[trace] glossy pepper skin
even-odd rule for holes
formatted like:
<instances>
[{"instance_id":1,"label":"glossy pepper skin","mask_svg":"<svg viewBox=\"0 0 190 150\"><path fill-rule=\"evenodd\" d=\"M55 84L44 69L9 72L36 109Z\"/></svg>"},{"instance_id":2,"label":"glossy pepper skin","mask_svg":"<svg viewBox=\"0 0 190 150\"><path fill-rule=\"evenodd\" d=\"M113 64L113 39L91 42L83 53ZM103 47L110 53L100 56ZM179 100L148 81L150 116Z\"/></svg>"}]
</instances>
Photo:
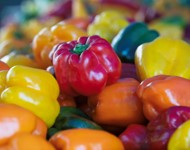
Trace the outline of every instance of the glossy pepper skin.
<instances>
[{"instance_id":1,"label":"glossy pepper skin","mask_svg":"<svg viewBox=\"0 0 190 150\"><path fill-rule=\"evenodd\" d=\"M172 135L169 140L168 145L168 150L180 150L178 149L189 150L190 148L189 143L190 135L189 137L190 127L190 120L188 120L186 121L179 126Z\"/></svg>"},{"instance_id":2,"label":"glossy pepper skin","mask_svg":"<svg viewBox=\"0 0 190 150\"><path fill-rule=\"evenodd\" d=\"M99 93L107 84L111 84L115 82L119 79L121 72L121 62L109 43L104 39L96 35L93 36L85 37L80 37L77 41L73 41L61 43L57 45L54 49L54 53L52 54L53 58L53 64L55 71L56 78L59 84L61 91L66 94L71 96L75 96L80 94L86 96L88 96Z\"/></svg>"},{"instance_id":3,"label":"glossy pepper skin","mask_svg":"<svg viewBox=\"0 0 190 150\"><path fill-rule=\"evenodd\" d=\"M148 137L148 150L152 149L155 150L167 150L167 145L169 140L172 135L176 130L181 125L185 122L190 119L190 107L182 106L174 106L169 108L162 113L155 119L151 121L150 122L147 126ZM181 141L181 137L180 139L178 138L179 141ZM176 150L174 149L173 149L171 150Z\"/></svg>"},{"instance_id":4,"label":"glossy pepper skin","mask_svg":"<svg viewBox=\"0 0 190 150\"><path fill-rule=\"evenodd\" d=\"M165 74L169 75L180 76L185 78L190 79L190 71L189 67L190 61L190 45L184 41L182 40L165 37L159 37L152 41L153 42L143 44L138 47L135 54L135 64L137 69L137 73L140 79L143 80L150 77L161 74Z\"/></svg>"},{"instance_id":5,"label":"glossy pepper skin","mask_svg":"<svg viewBox=\"0 0 190 150\"><path fill-rule=\"evenodd\" d=\"M49 139L50 143L52 143L55 148L61 150L76 150L80 147L86 150L124 150L124 148L119 138L112 134L108 132L102 130L84 129L67 129L69 130L64 130L57 133Z\"/></svg>"},{"instance_id":6,"label":"glossy pepper skin","mask_svg":"<svg viewBox=\"0 0 190 150\"><path fill-rule=\"evenodd\" d=\"M88 25L87 31L88 35L92 36L93 35L98 35L103 38L107 40L107 41L111 43L112 40L117 33L123 28L128 25L128 22L125 17L121 12L117 11L112 11L106 10L108 11L104 11L97 15L95 17L92 23ZM114 25L110 25L111 22L114 22Z\"/></svg>"},{"instance_id":7,"label":"glossy pepper skin","mask_svg":"<svg viewBox=\"0 0 190 150\"><path fill-rule=\"evenodd\" d=\"M81 36L86 36L87 34L83 29L79 29L79 28L69 23L64 22L60 22L49 28L43 28L34 38L32 42L32 48L34 55L36 61L40 67L44 69L51 65L52 65L51 59L49 58L49 54L51 51L54 45L55 45L61 42L65 42L69 41L76 40Z\"/></svg>"},{"instance_id":8,"label":"glossy pepper skin","mask_svg":"<svg viewBox=\"0 0 190 150\"><path fill-rule=\"evenodd\" d=\"M127 127L119 136L119 137L123 144L125 148L125 150L146 150L147 148L145 142L145 141L147 137L146 126L138 124L132 124L128 126Z\"/></svg>"},{"instance_id":9,"label":"glossy pepper skin","mask_svg":"<svg viewBox=\"0 0 190 150\"><path fill-rule=\"evenodd\" d=\"M149 78L141 82L141 83L137 90L137 94L138 96L141 100L143 104L143 110L144 114L148 120L152 120L153 119L157 116L164 110L172 106L190 106L189 101L190 97L190 93L188 92L190 87L190 80L181 77L175 76L160 75Z\"/></svg>"},{"instance_id":10,"label":"glossy pepper skin","mask_svg":"<svg viewBox=\"0 0 190 150\"><path fill-rule=\"evenodd\" d=\"M27 150L25 149L30 150L55 150L55 148L45 139L39 136L34 135L27 133L21 133L14 135L6 144L0 147L0 150Z\"/></svg>"},{"instance_id":11,"label":"glossy pepper skin","mask_svg":"<svg viewBox=\"0 0 190 150\"><path fill-rule=\"evenodd\" d=\"M15 134L22 133L29 133L35 135L41 136L41 137L45 138L47 133L47 125L39 118L30 111L19 106L12 104L7 104L1 103L0 106L0 147L9 141Z\"/></svg>"},{"instance_id":12,"label":"glossy pepper skin","mask_svg":"<svg viewBox=\"0 0 190 150\"><path fill-rule=\"evenodd\" d=\"M2 85L0 88L0 92L1 97L0 102L7 103L15 104L25 108L31 111L38 116L46 123L48 127L52 126L59 112L60 108L59 104L57 100L59 93L59 88L58 84L55 79L50 73L46 71L41 69L37 69L29 67L23 66L15 66L6 71L1 71L0 74L1 78L0 83Z\"/></svg>"},{"instance_id":13,"label":"glossy pepper skin","mask_svg":"<svg viewBox=\"0 0 190 150\"><path fill-rule=\"evenodd\" d=\"M117 82L107 86L99 93L88 97L88 103L90 110L89 114L95 122L101 124L111 126L121 127L125 127L130 124L135 123L143 123L145 122L145 118L143 114L142 105L141 100L137 97L136 92L137 89L140 83L136 80L132 78L125 78L118 81Z\"/></svg>"},{"instance_id":14,"label":"glossy pepper skin","mask_svg":"<svg viewBox=\"0 0 190 150\"><path fill-rule=\"evenodd\" d=\"M135 52L138 46L144 43L150 42L157 38L159 35L159 33L155 30L150 30L146 24L142 22L134 22L119 31L119 32L113 39L111 44L113 48L114 49L121 60L123 62L127 62L134 63L134 60Z\"/></svg>"}]
</instances>

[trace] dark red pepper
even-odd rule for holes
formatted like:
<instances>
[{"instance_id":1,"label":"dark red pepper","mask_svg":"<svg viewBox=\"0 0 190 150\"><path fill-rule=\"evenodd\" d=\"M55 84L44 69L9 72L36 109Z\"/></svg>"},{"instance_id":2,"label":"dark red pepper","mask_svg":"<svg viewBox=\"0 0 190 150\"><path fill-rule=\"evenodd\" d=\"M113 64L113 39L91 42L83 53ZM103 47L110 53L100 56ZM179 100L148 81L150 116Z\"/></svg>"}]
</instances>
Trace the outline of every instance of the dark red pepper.
<instances>
[{"instance_id":1,"label":"dark red pepper","mask_svg":"<svg viewBox=\"0 0 190 150\"><path fill-rule=\"evenodd\" d=\"M147 150L147 144L145 144L145 143L147 136L146 130L146 126L138 124L132 124L128 126L126 130L119 135L119 137L123 144L125 148L125 150Z\"/></svg>"},{"instance_id":2,"label":"dark red pepper","mask_svg":"<svg viewBox=\"0 0 190 150\"><path fill-rule=\"evenodd\" d=\"M158 116L153 120L151 120L148 124L146 128L142 125L131 125L126 128L126 130L121 133L119 137L123 143L124 147L125 145L125 150L129 150L127 149L134 150L167 150L167 145L169 140L171 136L178 127L186 121L190 119L190 107L182 106L173 106L164 111Z\"/></svg>"}]
</instances>

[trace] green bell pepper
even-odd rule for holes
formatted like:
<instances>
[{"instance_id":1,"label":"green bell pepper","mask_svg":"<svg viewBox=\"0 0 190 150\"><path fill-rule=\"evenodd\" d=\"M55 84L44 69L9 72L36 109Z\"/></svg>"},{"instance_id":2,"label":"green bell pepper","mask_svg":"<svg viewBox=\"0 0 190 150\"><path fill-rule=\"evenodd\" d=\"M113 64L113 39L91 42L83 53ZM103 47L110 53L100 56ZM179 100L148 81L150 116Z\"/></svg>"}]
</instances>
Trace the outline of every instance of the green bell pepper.
<instances>
[{"instance_id":1,"label":"green bell pepper","mask_svg":"<svg viewBox=\"0 0 190 150\"><path fill-rule=\"evenodd\" d=\"M141 22L135 22L133 23L121 30L120 31L114 38L111 44L117 54L121 60L123 62L127 62L134 63L134 58L135 52L138 46L144 43L153 41L153 40L159 36L159 34L157 31L148 29L147 25L145 23Z\"/></svg>"}]
</instances>

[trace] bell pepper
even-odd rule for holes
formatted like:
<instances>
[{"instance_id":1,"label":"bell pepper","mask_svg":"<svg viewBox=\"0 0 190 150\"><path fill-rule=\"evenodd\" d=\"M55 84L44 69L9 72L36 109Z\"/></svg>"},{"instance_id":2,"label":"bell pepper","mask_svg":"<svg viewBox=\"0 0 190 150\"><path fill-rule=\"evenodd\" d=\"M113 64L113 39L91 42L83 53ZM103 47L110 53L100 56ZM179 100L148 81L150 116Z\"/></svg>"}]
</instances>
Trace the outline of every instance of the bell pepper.
<instances>
[{"instance_id":1,"label":"bell pepper","mask_svg":"<svg viewBox=\"0 0 190 150\"><path fill-rule=\"evenodd\" d=\"M107 84L111 84L115 82L119 79L121 71L121 62L109 43L104 39L96 35L94 36L84 37L80 37L76 42L76 40L68 42L61 43L54 47L52 54L52 59L56 78L59 84L61 91L65 94L70 96L74 96L81 95L88 96L99 93Z\"/></svg>"},{"instance_id":2,"label":"bell pepper","mask_svg":"<svg viewBox=\"0 0 190 150\"><path fill-rule=\"evenodd\" d=\"M6 63L11 67L15 65L23 65L31 67L35 67L36 68L38 67L33 57L31 46L29 46L29 42L27 41L11 39L12 40L6 40L1 43L0 44L0 60Z\"/></svg>"},{"instance_id":3,"label":"bell pepper","mask_svg":"<svg viewBox=\"0 0 190 150\"><path fill-rule=\"evenodd\" d=\"M67 129L69 130L64 130L57 133L51 137L49 141L51 142L56 149L65 150L75 150L80 148L88 150L96 150L94 149L103 150L124 150L124 148L119 138L112 134L108 132L102 130L84 129Z\"/></svg>"},{"instance_id":4,"label":"bell pepper","mask_svg":"<svg viewBox=\"0 0 190 150\"><path fill-rule=\"evenodd\" d=\"M170 75L179 76L190 79L190 71L189 67L190 61L190 45L184 41L179 39L175 39L166 37L159 37L153 41L149 43L145 43L139 46L136 51L135 56L135 64L137 69L137 73L141 81L142 80L156 75L163 74Z\"/></svg>"},{"instance_id":5,"label":"bell pepper","mask_svg":"<svg viewBox=\"0 0 190 150\"><path fill-rule=\"evenodd\" d=\"M1 42L8 40L12 40L21 41L24 39L25 39L25 35L20 26L18 25L20 24L14 23L10 23L5 26L1 28L0 41Z\"/></svg>"},{"instance_id":6,"label":"bell pepper","mask_svg":"<svg viewBox=\"0 0 190 150\"><path fill-rule=\"evenodd\" d=\"M35 35L39 33L40 31L41 30L46 27L50 27L54 25L60 21L60 19L58 18L43 18L43 16L41 16L39 20L39 18L36 18L29 20L28 21L21 24L21 28L24 34L29 41L32 42L33 39ZM46 7L48 6L43 5Z\"/></svg>"},{"instance_id":7,"label":"bell pepper","mask_svg":"<svg viewBox=\"0 0 190 150\"><path fill-rule=\"evenodd\" d=\"M44 138L46 137L47 129L47 127L45 123L39 118L30 111L19 106L12 104L6 104L0 103L0 135L1 133L0 140L0 147L6 143L11 139L13 135L20 133L28 133L40 136Z\"/></svg>"},{"instance_id":8,"label":"bell pepper","mask_svg":"<svg viewBox=\"0 0 190 150\"><path fill-rule=\"evenodd\" d=\"M76 128L81 128L98 129L102 129L99 125L92 121L91 118L79 109L77 108L66 106L62 106L59 114L54 124L48 131L48 137L54 136L53 135L57 132L58 132L62 130Z\"/></svg>"},{"instance_id":9,"label":"bell pepper","mask_svg":"<svg viewBox=\"0 0 190 150\"><path fill-rule=\"evenodd\" d=\"M153 9L145 4L144 4L145 2L149 4L150 6L150 0L141 1L137 1L121 0L90 0L91 3L92 1L92 5L95 6L95 13L98 13L107 10L115 10L121 13L127 17L125 18L131 18L146 22L150 22L156 18L158 18L162 15L154 9Z\"/></svg>"},{"instance_id":10,"label":"bell pepper","mask_svg":"<svg viewBox=\"0 0 190 150\"><path fill-rule=\"evenodd\" d=\"M53 144L51 144L43 138L39 136L33 135L26 133L19 133L21 134L17 134L12 137L6 144L0 147L0 150L27 150L25 149L30 150L55 150L55 148L51 145Z\"/></svg>"},{"instance_id":11,"label":"bell pepper","mask_svg":"<svg viewBox=\"0 0 190 150\"><path fill-rule=\"evenodd\" d=\"M81 17L88 18L88 17L93 15L95 10L92 4L91 6L88 0L74 0L76 1L72 1L72 17L75 18L79 18Z\"/></svg>"},{"instance_id":12,"label":"bell pepper","mask_svg":"<svg viewBox=\"0 0 190 150\"><path fill-rule=\"evenodd\" d=\"M45 18L52 18L57 17L55 18L60 18L61 20L69 18L72 16L72 0L66 0L62 1L56 1L51 9L48 10L44 17Z\"/></svg>"},{"instance_id":13,"label":"bell pepper","mask_svg":"<svg viewBox=\"0 0 190 150\"><path fill-rule=\"evenodd\" d=\"M127 127L119 136L119 137L123 144L125 148L125 150L147 150L147 148L145 142L147 139L147 137L146 126L138 124L132 124L128 126Z\"/></svg>"},{"instance_id":14,"label":"bell pepper","mask_svg":"<svg viewBox=\"0 0 190 150\"><path fill-rule=\"evenodd\" d=\"M60 22L49 28L43 28L34 38L32 43L32 47L34 55L35 60L36 60L40 67L44 69L53 64L52 63L52 62L50 58L49 59L49 54L53 47L55 45L61 42L65 42L75 40L79 38L81 36L85 36L88 34L82 29L80 29L77 27L68 23L68 24L64 22Z\"/></svg>"},{"instance_id":15,"label":"bell pepper","mask_svg":"<svg viewBox=\"0 0 190 150\"><path fill-rule=\"evenodd\" d=\"M144 43L150 42L157 38L159 35L159 33L155 30L150 30L146 24L142 22L135 22L133 23L132 23L126 27L120 30L118 34L114 37L111 44L112 44L112 46L121 60L123 62L127 62L134 63L134 60L135 52L138 46Z\"/></svg>"},{"instance_id":16,"label":"bell pepper","mask_svg":"<svg viewBox=\"0 0 190 150\"><path fill-rule=\"evenodd\" d=\"M120 127L125 127L130 124L133 123L143 123L145 122L145 118L143 114L142 105L141 101L140 100L135 93L139 85L138 81L132 78L125 78L118 81L117 82L107 86L99 93L88 97L88 104L91 111L90 114L89 114L96 123L106 125Z\"/></svg>"},{"instance_id":17,"label":"bell pepper","mask_svg":"<svg viewBox=\"0 0 190 150\"><path fill-rule=\"evenodd\" d=\"M170 138L168 144L168 150L180 150L178 149L189 150L190 148L189 143L190 135L189 137L190 127L189 129L190 125L190 120L188 120L186 121L179 126L174 132Z\"/></svg>"},{"instance_id":18,"label":"bell pepper","mask_svg":"<svg viewBox=\"0 0 190 150\"><path fill-rule=\"evenodd\" d=\"M11 68L7 71L1 71L0 74L1 78L0 83L2 85L0 89L0 93L1 99L0 97L0 102L7 103L15 104L25 108L31 111L44 121L47 125L48 127L52 126L55 120L58 115L60 109L59 104L57 100L59 93L59 87L54 77L48 72L44 70L23 66L18 66L18 65Z\"/></svg>"},{"instance_id":19,"label":"bell pepper","mask_svg":"<svg viewBox=\"0 0 190 150\"><path fill-rule=\"evenodd\" d=\"M123 14L117 11L110 11L106 10L108 11L104 11L99 14L95 16L94 21L88 26L87 31L88 35L98 35L103 38L107 40L107 41L111 43L112 40L117 33L123 28L128 25L128 22ZM114 25L110 25L111 22L114 22Z\"/></svg>"},{"instance_id":20,"label":"bell pepper","mask_svg":"<svg viewBox=\"0 0 190 150\"><path fill-rule=\"evenodd\" d=\"M11 67L15 65L22 65L26 66L33 67L37 68L38 67L34 59L33 58L32 50L28 43L24 41L12 40L7 40L1 43L0 44L0 60L6 63Z\"/></svg>"},{"instance_id":21,"label":"bell pepper","mask_svg":"<svg viewBox=\"0 0 190 150\"><path fill-rule=\"evenodd\" d=\"M1 60L6 63L11 67L15 65L23 65L31 67L38 67L36 63L32 57L32 50L30 44L30 39L28 39L21 26L17 24L10 24L3 28L1 37L0 38L0 60Z\"/></svg>"},{"instance_id":22,"label":"bell pepper","mask_svg":"<svg viewBox=\"0 0 190 150\"><path fill-rule=\"evenodd\" d=\"M12 52L5 56L0 59L2 61L9 65L11 67L15 66L16 65L21 65L29 67L37 68L39 67L37 63L36 64L35 60L28 55L22 54L20 54L15 51L13 52Z\"/></svg>"},{"instance_id":23,"label":"bell pepper","mask_svg":"<svg viewBox=\"0 0 190 150\"><path fill-rule=\"evenodd\" d=\"M172 16L167 17L167 16L157 20L155 20L150 23L149 24L149 28L156 30L160 33L161 36L166 36L178 39L182 39L183 37L184 32L184 28L186 24L186 22L182 16L174 16L176 15Z\"/></svg>"},{"instance_id":24,"label":"bell pepper","mask_svg":"<svg viewBox=\"0 0 190 150\"><path fill-rule=\"evenodd\" d=\"M190 107L182 106L172 106L164 111L160 114L153 120L150 121L146 126L135 124L129 125L126 129L126 130L122 132L119 136L126 150L130 149L131 150L167 150L168 141L171 148L171 150L175 150L175 146L183 146L182 142L188 142L184 140L188 132L179 132L181 124L183 126L184 123L190 119ZM176 150L182 149L182 147L176 147ZM186 131L189 130L187 127L186 129L182 131ZM175 133L175 132L177 132L177 137ZM184 137L181 136L183 135ZM172 139L173 136L173 141ZM171 139L171 144L170 142Z\"/></svg>"},{"instance_id":25,"label":"bell pepper","mask_svg":"<svg viewBox=\"0 0 190 150\"><path fill-rule=\"evenodd\" d=\"M15 50L18 54L18 51L21 55L21 53L26 54L31 54L31 50L29 45L28 47L28 43L26 41L22 41L13 39L8 39L10 40L4 40L4 41L0 43L0 58L1 58L7 55L12 52L15 52Z\"/></svg>"},{"instance_id":26,"label":"bell pepper","mask_svg":"<svg viewBox=\"0 0 190 150\"><path fill-rule=\"evenodd\" d=\"M190 99L190 94L188 91L190 87L190 80L181 77L175 76L160 75L149 78L141 82L141 83L136 91L138 96L141 100L143 104L143 110L144 114L148 120L152 120L153 119L157 116L164 110L172 106L190 106L190 104L188 100Z\"/></svg>"},{"instance_id":27,"label":"bell pepper","mask_svg":"<svg viewBox=\"0 0 190 150\"><path fill-rule=\"evenodd\" d=\"M148 136L147 134L148 140L148 150L152 149L155 150L167 150L167 145L170 138L175 131L185 122L190 119L190 107L180 106L174 106L169 108L162 113L155 119L151 121L150 122L147 126L147 130ZM177 139L180 141L183 139L179 138ZM174 150L173 148L172 150Z\"/></svg>"}]
</instances>

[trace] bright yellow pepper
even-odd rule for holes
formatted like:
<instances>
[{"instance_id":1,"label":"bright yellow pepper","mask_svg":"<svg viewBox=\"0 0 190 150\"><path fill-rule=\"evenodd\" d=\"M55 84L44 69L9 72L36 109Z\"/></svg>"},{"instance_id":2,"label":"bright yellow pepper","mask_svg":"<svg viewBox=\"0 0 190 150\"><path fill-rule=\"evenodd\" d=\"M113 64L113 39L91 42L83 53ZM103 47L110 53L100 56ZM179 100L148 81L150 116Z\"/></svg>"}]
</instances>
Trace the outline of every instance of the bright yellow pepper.
<instances>
[{"instance_id":1,"label":"bright yellow pepper","mask_svg":"<svg viewBox=\"0 0 190 150\"><path fill-rule=\"evenodd\" d=\"M167 37L159 37L153 41L149 43L145 43L139 46L136 51L135 54L135 63L137 71L137 73L140 79L143 80L147 78L162 74L178 76L190 79L190 45L184 41L179 39L174 39Z\"/></svg>"},{"instance_id":2,"label":"bright yellow pepper","mask_svg":"<svg viewBox=\"0 0 190 150\"><path fill-rule=\"evenodd\" d=\"M189 120L185 122L177 128L170 138L168 144L168 150L189 150L190 148L190 133L189 135L190 131L190 120Z\"/></svg>"},{"instance_id":3,"label":"bright yellow pepper","mask_svg":"<svg viewBox=\"0 0 190 150\"><path fill-rule=\"evenodd\" d=\"M52 126L60 110L59 104L57 100L59 93L59 87L54 77L48 72L44 70L40 69L30 68L32 67L20 66L18 65L11 68L7 71L1 71L0 74L0 95L1 97L0 102L7 103L15 104L25 108L31 111L43 120L48 126L48 127Z\"/></svg>"}]
</instances>

